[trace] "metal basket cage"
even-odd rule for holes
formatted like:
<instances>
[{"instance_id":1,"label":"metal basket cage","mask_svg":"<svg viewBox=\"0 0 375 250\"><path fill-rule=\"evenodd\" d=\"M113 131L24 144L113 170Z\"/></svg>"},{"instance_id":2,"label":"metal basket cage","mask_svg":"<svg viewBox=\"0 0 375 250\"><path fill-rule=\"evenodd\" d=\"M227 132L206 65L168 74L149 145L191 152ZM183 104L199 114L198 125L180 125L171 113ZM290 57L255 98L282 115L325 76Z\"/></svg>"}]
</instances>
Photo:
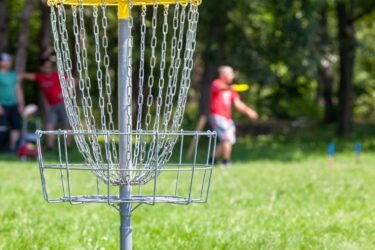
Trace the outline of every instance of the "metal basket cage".
<instances>
[{"instance_id":1,"label":"metal basket cage","mask_svg":"<svg viewBox=\"0 0 375 250\"><path fill-rule=\"evenodd\" d=\"M61 202L68 202L72 204L93 203L107 203L111 205L122 203L137 203L141 204L170 203L178 204L201 203L207 202L212 177L213 165L210 159L214 154L216 146L216 132L189 132L185 131L173 132L132 132L130 137L150 136L156 140L165 136L175 136L176 144L172 151L173 157L166 163L159 161L156 153L151 165L139 163L131 170L125 170L127 175L136 176L140 173L149 177L147 181L131 182L132 196L122 199L119 194L119 187L122 183L114 183L102 178L101 173L106 173L106 176L113 176L125 171L118 168L118 163L104 161L94 166L86 162L77 150L77 144L68 147L67 138L78 136L88 137L93 135L104 138L101 146L103 151L108 150L109 137L114 137L117 142L119 137L125 133L102 131L59 131L37 131L38 139L37 144L39 153L38 158L43 193L45 200L52 203ZM57 137L57 151L52 159L51 154L45 155L42 148L44 137L50 133ZM194 145L193 157L189 158L186 154L187 149L190 144Z\"/></svg>"}]
</instances>

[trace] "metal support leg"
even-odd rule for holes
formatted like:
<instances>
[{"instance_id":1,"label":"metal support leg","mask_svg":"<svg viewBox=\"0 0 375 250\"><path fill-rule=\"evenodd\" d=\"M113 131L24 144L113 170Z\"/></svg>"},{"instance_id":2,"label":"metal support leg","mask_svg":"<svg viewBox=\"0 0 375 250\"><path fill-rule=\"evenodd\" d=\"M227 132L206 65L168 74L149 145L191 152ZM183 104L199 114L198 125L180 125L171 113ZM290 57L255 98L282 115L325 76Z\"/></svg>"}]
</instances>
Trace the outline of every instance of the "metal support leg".
<instances>
[{"instance_id":1,"label":"metal support leg","mask_svg":"<svg viewBox=\"0 0 375 250\"><path fill-rule=\"evenodd\" d=\"M131 207L131 203L121 203L120 208L121 223L120 226L120 249L123 250L131 250L132 248L132 231L131 212L132 208ZM120 188L120 194L121 196L131 194L131 190L130 186L125 186Z\"/></svg>"},{"instance_id":2,"label":"metal support leg","mask_svg":"<svg viewBox=\"0 0 375 250\"><path fill-rule=\"evenodd\" d=\"M119 145L120 149L119 154L119 161L121 172L122 180L129 180L131 175L131 171L132 166L131 157L131 120L132 122L131 113L131 84L128 77L129 71L128 65L129 63L129 46L130 30L128 24L128 19L119 19L118 29L118 45L119 49L118 56L118 85L119 115L118 113L119 121L119 131L122 133L128 133L128 134L120 136L120 141ZM120 208L121 223L120 228L120 250L132 250L132 235L131 212L131 202L121 203ZM120 195L121 199L130 199L132 190L130 185L120 185ZM128 152L130 152L130 156L129 158Z\"/></svg>"}]
</instances>

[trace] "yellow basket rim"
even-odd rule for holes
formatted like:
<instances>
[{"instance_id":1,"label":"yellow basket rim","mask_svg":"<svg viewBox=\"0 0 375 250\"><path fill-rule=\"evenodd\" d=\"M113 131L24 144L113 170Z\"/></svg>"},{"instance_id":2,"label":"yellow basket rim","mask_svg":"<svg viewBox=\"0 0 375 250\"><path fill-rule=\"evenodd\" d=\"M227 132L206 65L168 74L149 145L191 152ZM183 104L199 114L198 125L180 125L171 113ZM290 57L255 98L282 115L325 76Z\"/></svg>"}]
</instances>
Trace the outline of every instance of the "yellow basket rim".
<instances>
[{"instance_id":1,"label":"yellow basket rim","mask_svg":"<svg viewBox=\"0 0 375 250\"><path fill-rule=\"evenodd\" d=\"M94 6L99 6L105 3L105 5L109 6L113 6L126 5L130 1L126 0L48 0L47 3L50 6L52 6L60 4L68 5L72 5L77 6L75 5ZM157 4L160 5L169 5L180 4L185 5L190 3L193 5L200 5L202 2L202 0L156 0ZM135 6L152 5L154 4L154 0L132 0L133 5Z\"/></svg>"}]
</instances>

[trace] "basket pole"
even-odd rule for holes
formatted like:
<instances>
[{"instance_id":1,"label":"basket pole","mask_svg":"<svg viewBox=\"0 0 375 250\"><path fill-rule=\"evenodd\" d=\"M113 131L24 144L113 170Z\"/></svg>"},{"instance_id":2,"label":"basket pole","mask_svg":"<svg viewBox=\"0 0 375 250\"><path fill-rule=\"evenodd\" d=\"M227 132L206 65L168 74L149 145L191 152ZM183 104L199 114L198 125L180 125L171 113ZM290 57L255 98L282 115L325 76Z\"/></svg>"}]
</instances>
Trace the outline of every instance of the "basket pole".
<instances>
[{"instance_id":1,"label":"basket pole","mask_svg":"<svg viewBox=\"0 0 375 250\"><path fill-rule=\"evenodd\" d=\"M119 99L118 108L118 118L119 132L128 134L120 134L119 151L119 163L121 172L122 179L125 181L131 179L126 177L127 175L131 175L130 171L126 171L132 169L132 164L131 159L127 159L127 152L131 152L131 131L128 131L131 126L131 115L128 114L128 110L131 105L131 98L126 98L131 95L131 84L128 77L129 72L129 41L130 35L129 20L126 14L126 10L128 6L124 4L123 6L118 6L119 15L118 24L118 46L119 50L118 55L118 101ZM121 219L120 228L120 250L132 250L132 241L131 202L120 202L120 215ZM120 185L120 196L121 200L126 199L130 201L131 195L131 187L128 181L128 184Z\"/></svg>"}]
</instances>

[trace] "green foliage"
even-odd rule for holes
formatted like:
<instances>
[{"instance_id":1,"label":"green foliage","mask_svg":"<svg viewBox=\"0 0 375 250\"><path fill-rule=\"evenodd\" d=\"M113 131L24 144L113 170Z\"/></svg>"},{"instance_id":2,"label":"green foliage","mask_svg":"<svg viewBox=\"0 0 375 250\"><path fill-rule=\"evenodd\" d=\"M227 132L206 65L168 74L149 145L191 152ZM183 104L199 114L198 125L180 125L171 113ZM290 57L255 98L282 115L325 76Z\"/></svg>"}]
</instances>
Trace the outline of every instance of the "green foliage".
<instances>
[{"instance_id":1,"label":"green foliage","mask_svg":"<svg viewBox=\"0 0 375 250\"><path fill-rule=\"evenodd\" d=\"M334 79L334 98L337 94L338 68L337 30L336 25L335 0L325 1L316 0L300 1L284 0L280 1L270 0L258 0L254 1L242 0L226 0L219 3L215 1L205 1L200 8L200 18L197 47L196 67L206 63L200 57L215 64L229 64L234 66L238 72L238 79L242 82L249 82L256 91L242 97L259 111L263 119L273 118L294 119L302 116L319 119L321 115L320 88L321 82L318 70L322 60L329 53L333 59ZM374 56L375 49L373 41L375 29L373 20L375 14L370 12L356 22L357 41L358 45L355 75L355 89L356 93L355 112L357 118L366 119L371 119L375 117L374 97L375 77L373 69L375 65ZM31 19L30 28L30 45L28 50L27 71L38 71L38 41L40 25L40 11L37 3ZM117 49L115 45L117 40L117 28L116 13L113 9L108 11L109 25L109 38L111 61L112 89L116 94ZM19 26L19 17L22 13L24 1L9 1L9 15L10 53L16 52ZM319 44L321 28L319 21L319 13L325 5L328 9L328 27L329 43L325 47ZM37 98L37 88L31 84L25 84L27 102L35 102ZM354 1L357 13L363 13L372 8L372 1ZM91 14L87 11L87 39L93 41ZM89 54L94 55L95 49L94 43L87 43ZM136 66L139 61L139 50L134 50L133 58ZM192 83L195 93L200 93L200 84ZM92 96L98 96L98 90L93 83ZM151 31L151 22L147 22L147 29L149 36ZM90 73L93 77L96 73L94 67L90 67ZM157 25L161 24L162 15L160 11ZM139 44L139 40L135 38L134 44ZM155 95L158 91L156 86L153 90ZM94 63L91 56L88 63ZM162 44L158 43L157 52ZM150 69L146 66L146 75ZM159 42L162 34L158 33ZM139 72L134 71L135 77ZM159 51L156 57L160 57ZM70 12L68 7L68 17Z\"/></svg>"},{"instance_id":2,"label":"green foliage","mask_svg":"<svg viewBox=\"0 0 375 250\"><path fill-rule=\"evenodd\" d=\"M322 107L319 101L321 80L318 70L322 60L327 54L334 59L333 65L334 73L334 97L336 96L338 87L338 60L336 20L336 14L334 8L335 1L320 1L316 0L302 1L292 1L288 0L276 1L270 0L256 1L236 0L223 3L225 11L221 9L221 5L216 8L206 3L201 7L204 17L200 24L202 31L199 38L203 41L209 40L213 33L212 26L215 21L226 20L222 26L225 36L214 43L209 43L205 48L212 50L212 60L218 64L231 64L237 69L240 81L251 83L253 88L257 89L257 95L252 94L243 97L246 101L252 104L259 110L262 117L266 119L270 117L293 119L303 116L320 120ZM357 90L356 117L368 118L373 112L373 71L370 67L374 68L373 53L374 47L372 41L374 30L373 21L374 15L370 15L357 21L358 41L360 45L358 52L358 62L355 73L355 85ZM329 40L327 45L323 46L319 42L321 33L320 12L326 6L328 14L328 30ZM364 1L355 1L356 6L359 13L372 3ZM215 20L210 23L206 20Z\"/></svg>"},{"instance_id":3,"label":"green foliage","mask_svg":"<svg viewBox=\"0 0 375 250\"><path fill-rule=\"evenodd\" d=\"M317 114L318 111L314 102L315 100L317 69L320 57L313 48L316 42L318 28L316 12L320 4L310 1L301 2L289 1L235 1L231 7L227 9L228 23L225 27L225 47L219 50L227 64L231 64L238 70L241 81L252 83L252 88L258 88L258 95L249 101L260 105L255 107L266 116L275 116L281 118L294 118L305 115ZM211 18L216 20L222 13L215 12ZM207 7L202 5L203 10Z\"/></svg>"},{"instance_id":4,"label":"green foliage","mask_svg":"<svg viewBox=\"0 0 375 250\"><path fill-rule=\"evenodd\" d=\"M359 45L358 52L359 57L356 65L356 69L357 73L355 77L356 86L355 93L357 98L356 103L355 113L359 116L365 119L371 118L375 118L375 105L374 101L375 95L375 74L374 70L375 60L375 48L373 45L373 38L375 35L375 27L374 22L375 14L371 14L365 19L360 24L358 28L358 41Z\"/></svg>"}]
</instances>

